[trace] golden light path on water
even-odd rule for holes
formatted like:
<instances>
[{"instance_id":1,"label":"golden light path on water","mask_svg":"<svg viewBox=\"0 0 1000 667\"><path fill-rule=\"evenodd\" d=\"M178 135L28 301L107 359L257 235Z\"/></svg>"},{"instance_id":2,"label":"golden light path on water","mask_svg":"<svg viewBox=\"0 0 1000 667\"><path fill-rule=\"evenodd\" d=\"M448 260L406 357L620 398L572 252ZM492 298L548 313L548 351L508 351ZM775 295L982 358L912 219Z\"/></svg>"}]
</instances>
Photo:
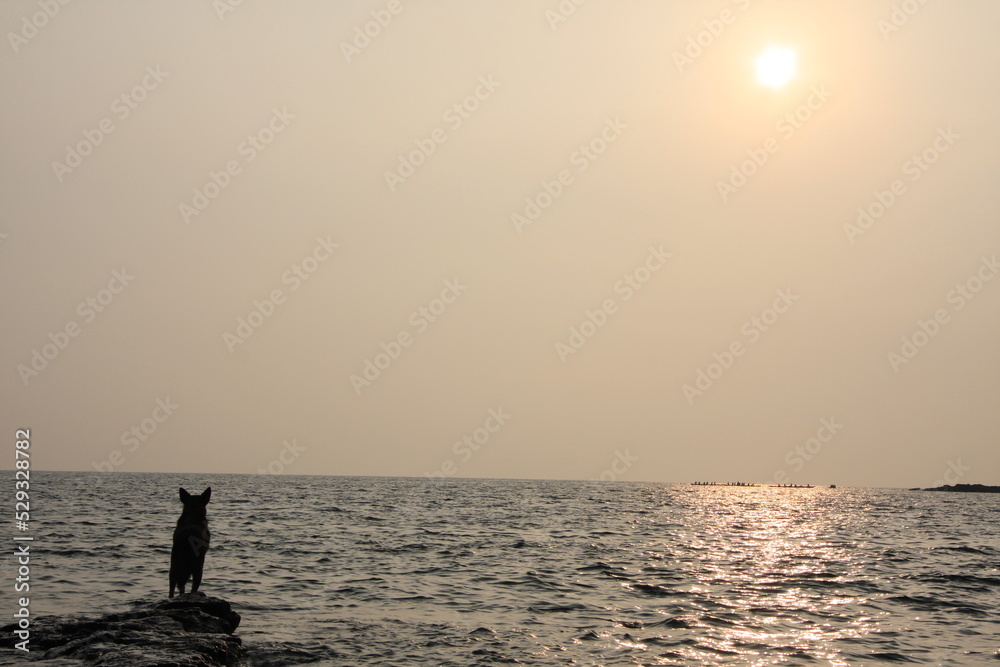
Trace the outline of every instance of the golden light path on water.
<instances>
[{"instance_id":1,"label":"golden light path on water","mask_svg":"<svg viewBox=\"0 0 1000 667\"><path fill-rule=\"evenodd\" d=\"M648 565L671 560L687 567L691 577L690 585L682 588L703 602L702 610L717 619L715 624L695 623L721 638L701 641L715 651L693 648L685 653L686 658L710 663L721 654L738 654L749 665L766 665L785 660L766 653L774 645L795 646L835 665L850 665L834 650L816 652L819 647L835 639L859 638L877 630L877 618L886 612L856 617L846 625L787 619L787 615L836 614L839 606L867 604L867 597L834 593L838 585L865 579L865 563L857 559L854 540L846 537L845 517L833 510L825 489L719 486L694 489L685 509L699 514L698 530L679 528L646 550ZM677 494L664 499L677 505ZM804 583L789 588L788 581ZM639 647L622 641L623 646Z\"/></svg>"}]
</instances>

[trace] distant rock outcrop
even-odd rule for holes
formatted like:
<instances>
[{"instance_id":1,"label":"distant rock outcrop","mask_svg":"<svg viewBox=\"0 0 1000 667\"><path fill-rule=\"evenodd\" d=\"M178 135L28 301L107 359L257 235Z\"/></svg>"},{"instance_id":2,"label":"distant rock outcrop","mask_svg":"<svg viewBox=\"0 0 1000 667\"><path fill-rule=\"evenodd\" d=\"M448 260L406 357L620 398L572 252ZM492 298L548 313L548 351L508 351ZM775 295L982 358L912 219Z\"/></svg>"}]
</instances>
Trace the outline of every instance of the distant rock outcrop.
<instances>
[{"instance_id":1,"label":"distant rock outcrop","mask_svg":"<svg viewBox=\"0 0 1000 667\"><path fill-rule=\"evenodd\" d=\"M953 485L946 485L938 487L922 489L926 491L964 492L1000 493L1000 486L991 486L979 484L957 484Z\"/></svg>"},{"instance_id":2,"label":"distant rock outcrop","mask_svg":"<svg viewBox=\"0 0 1000 667\"><path fill-rule=\"evenodd\" d=\"M207 596L199 592L137 606L134 610L95 617L63 616L43 616L32 619L30 630L30 657L42 664L50 660L55 664L70 664L66 659L109 667L149 667L163 665L202 667L241 664L245 657L241 639L232 635L242 619L226 600ZM0 645L7 649L14 649L16 623L0 628ZM6 654L26 655L18 650L4 650Z\"/></svg>"}]
</instances>

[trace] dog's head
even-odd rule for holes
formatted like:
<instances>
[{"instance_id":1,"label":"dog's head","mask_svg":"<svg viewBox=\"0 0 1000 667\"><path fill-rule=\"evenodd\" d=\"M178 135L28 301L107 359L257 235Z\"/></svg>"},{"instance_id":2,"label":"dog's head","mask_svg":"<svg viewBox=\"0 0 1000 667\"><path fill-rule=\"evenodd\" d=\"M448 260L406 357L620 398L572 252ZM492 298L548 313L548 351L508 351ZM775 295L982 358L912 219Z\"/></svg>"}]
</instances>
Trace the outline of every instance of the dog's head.
<instances>
[{"instance_id":1,"label":"dog's head","mask_svg":"<svg viewBox=\"0 0 1000 667\"><path fill-rule=\"evenodd\" d=\"M209 487L200 495L193 495L189 493L182 487L179 491L180 499L184 507L183 514L201 518L205 517L206 513L206 506L210 500L211 492L211 487Z\"/></svg>"}]
</instances>

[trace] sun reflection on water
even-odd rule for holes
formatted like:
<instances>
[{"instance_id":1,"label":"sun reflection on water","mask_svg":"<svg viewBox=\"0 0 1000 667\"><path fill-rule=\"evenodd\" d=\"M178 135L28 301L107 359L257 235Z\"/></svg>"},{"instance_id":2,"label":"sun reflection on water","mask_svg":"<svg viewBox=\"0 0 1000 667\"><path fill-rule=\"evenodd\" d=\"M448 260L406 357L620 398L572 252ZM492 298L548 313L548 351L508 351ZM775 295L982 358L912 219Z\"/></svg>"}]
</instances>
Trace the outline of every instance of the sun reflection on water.
<instances>
[{"instance_id":1,"label":"sun reflection on water","mask_svg":"<svg viewBox=\"0 0 1000 667\"><path fill-rule=\"evenodd\" d=\"M779 645L788 650L808 651L815 658L818 652L832 665L848 665L836 649L821 649L834 641L856 639L878 630L877 614L858 616L845 623L841 609L869 605L870 598L846 591L849 586L865 581L865 564L854 557L854 540L844 539L844 527L827 489L787 489L764 487L700 487L693 493L674 494L664 511L698 514L698 532L677 527L645 551L650 562L669 561L680 566L682 583L674 588L687 594L694 630L704 630L698 649L684 652L686 659L711 662L721 655L738 655L743 664L774 664L775 656L769 649ZM716 655L702 654L709 646Z\"/></svg>"}]
</instances>

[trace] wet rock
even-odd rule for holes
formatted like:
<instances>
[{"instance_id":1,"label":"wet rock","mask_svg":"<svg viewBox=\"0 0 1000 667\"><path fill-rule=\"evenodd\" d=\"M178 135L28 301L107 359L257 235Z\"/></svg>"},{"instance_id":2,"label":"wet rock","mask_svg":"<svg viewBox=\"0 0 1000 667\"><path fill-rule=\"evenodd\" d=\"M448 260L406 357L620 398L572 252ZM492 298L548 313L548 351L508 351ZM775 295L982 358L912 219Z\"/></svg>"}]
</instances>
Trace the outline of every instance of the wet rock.
<instances>
[{"instance_id":1,"label":"wet rock","mask_svg":"<svg viewBox=\"0 0 1000 667\"><path fill-rule=\"evenodd\" d=\"M98 617L44 616L31 619L29 653L14 649L14 643L20 640L13 634L15 623L0 629L0 644L4 658L18 657L20 662L29 661L52 665L81 663L111 667L178 666L204 667L239 664L246 658L240 637L232 636L241 619L228 602L199 592L146 604L140 604L130 611L108 614Z\"/></svg>"}]
</instances>

